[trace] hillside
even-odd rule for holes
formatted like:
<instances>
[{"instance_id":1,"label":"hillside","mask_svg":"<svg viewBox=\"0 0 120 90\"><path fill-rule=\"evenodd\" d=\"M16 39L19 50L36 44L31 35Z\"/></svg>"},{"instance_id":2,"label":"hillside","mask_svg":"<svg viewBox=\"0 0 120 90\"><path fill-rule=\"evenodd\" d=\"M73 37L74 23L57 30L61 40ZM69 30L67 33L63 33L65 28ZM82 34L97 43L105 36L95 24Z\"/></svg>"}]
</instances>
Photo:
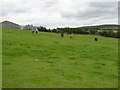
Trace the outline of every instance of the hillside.
<instances>
[{"instance_id":1,"label":"hillside","mask_svg":"<svg viewBox=\"0 0 120 90\"><path fill-rule=\"evenodd\" d=\"M106 24L102 25L98 25L94 26L89 26L79 27L82 28L93 28L106 29L116 29L120 28L120 25L112 24Z\"/></svg>"},{"instance_id":2,"label":"hillside","mask_svg":"<svg viewBox=\"0 0 120 90\"><path fill-rule=\"evenodd\" d=\"M75 35L75 37L71 39L69 38L69 34L65 34L64 38L61 38L59 33L57 33L39 32L38 34L34 34L29 31L25 30L5 29L3 29L2 36L3 40L2 45L2 52L3 50L2 56L3 60L2 64L3 72L3 88L117 88L118 86L118 39L114 38L109 38L100 36L90 35ZM95 42L94 39L96 37L98 38L98 42Z\"/></svg>"}]
</instances>

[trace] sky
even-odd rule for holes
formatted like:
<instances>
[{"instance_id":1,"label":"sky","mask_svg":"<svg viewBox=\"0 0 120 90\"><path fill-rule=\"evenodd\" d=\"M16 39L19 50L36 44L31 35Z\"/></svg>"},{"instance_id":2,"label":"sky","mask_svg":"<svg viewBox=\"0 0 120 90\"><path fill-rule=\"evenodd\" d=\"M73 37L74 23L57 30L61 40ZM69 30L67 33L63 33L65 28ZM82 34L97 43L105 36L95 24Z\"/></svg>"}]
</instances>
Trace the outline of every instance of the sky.
<instances>
[{"instance_id":1,"label":"sky","mask_svg":"<svg viewBox=\"0 0 120 90\"><path fill-rule=\"evenodd\" d=\"M67 27L73 27L88 26L92 25L111 24L118 24L118 2L119 0L79 0L1 0L0 3L0 22L7 20L18 24L23 25L31 24L35 26L43 26L48 28Z\"/></svg>"}]
</instances>

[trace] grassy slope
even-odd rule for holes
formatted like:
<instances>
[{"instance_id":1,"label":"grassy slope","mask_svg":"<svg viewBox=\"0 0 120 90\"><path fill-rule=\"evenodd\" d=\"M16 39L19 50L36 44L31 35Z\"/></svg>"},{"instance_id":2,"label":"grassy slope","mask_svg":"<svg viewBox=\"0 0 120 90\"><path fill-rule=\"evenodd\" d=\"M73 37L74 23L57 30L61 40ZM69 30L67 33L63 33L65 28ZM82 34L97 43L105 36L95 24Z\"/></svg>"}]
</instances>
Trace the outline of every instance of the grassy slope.
<instances>
[{"instance_id":1,"label":"grassy slope","mask_svg":"<svg viewBox=\"0 0 120 90\"><path fill-rule=\"evenodd\" d=\"M2 89L2 29L0 28L0 89ZM1 26L0 26L1 27Z\"/></svg>"},{"instance_id":2,"label":"grassy slope","mask_svg":"<svg viewBox=\"0 0 120 90\"><path fill-rule=\"evenodd\" d=\"M118 74L117 67L118 69L117 62L118 58L117 58L118 39L113 38L109 38L98 36L99 42L96 42L92 39L96 36L92 35L76 35L74 39L70 39L68 34L64 36L66 37L62 38L61 38L59 34L53 33L49 33L41 32L37 35L32 33L28 31L23 31L8 29L3 29L3 62L3 87L28 87L26 88L35 87L41 87L45 88L52 87L72 87L83 88L90 87L88 88L117 87L118 85Z\"/></svg>"}]
</instances>

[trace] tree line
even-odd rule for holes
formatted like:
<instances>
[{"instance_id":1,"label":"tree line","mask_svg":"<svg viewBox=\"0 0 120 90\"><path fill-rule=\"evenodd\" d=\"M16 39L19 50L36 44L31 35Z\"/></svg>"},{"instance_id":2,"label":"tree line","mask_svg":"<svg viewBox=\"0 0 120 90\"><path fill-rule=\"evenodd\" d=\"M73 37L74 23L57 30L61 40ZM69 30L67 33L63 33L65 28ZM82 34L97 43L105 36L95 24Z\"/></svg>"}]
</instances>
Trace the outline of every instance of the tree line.
<instances>
[{"instance_id":1,"label":"tree line","mask_svg":"<svg viewBox=\"0 0 120 90\"><path fill-rule=\"evenodd\" d=\"M48 29L45 27L41 26L36 28L38 28L38 31L45 32L50 32L59 33L63 33L72 34L70 33L79 34L83 34L87 35L88 34L92 34L99 35L107 37L120 38L120 33L119 28L115 28L111 29L104 28L92 27L85 27L71 28L67 27L63 28L49 29Z\"/></svg>"}]
</instances>

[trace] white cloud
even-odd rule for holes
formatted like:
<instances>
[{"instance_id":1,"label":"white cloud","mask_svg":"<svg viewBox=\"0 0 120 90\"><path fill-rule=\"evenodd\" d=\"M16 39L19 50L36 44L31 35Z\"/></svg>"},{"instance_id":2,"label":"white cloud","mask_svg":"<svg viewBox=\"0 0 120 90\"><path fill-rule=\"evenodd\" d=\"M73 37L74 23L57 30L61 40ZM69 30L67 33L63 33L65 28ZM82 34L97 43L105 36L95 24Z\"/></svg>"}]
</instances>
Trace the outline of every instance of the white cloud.
<instances>
[{"instance_id":1,"label":"white cloud","mask_svg":"<svg viewBox=\"0 0 120 90\"><path fill-rule=\"evenodd\" d=\"M84 25L102 24L113 23L113 24L118 22L117 18L118 14L117 11L118 9L117 4L118 0L109 0L109 2L108 2L104 0L65 0L4 0L4 1L2 0L0 4L0 21L7 20L15 22L22 25L26 24L41 25L52 28L55 27L74 27Z\"/></svg>"}]
</instances>

